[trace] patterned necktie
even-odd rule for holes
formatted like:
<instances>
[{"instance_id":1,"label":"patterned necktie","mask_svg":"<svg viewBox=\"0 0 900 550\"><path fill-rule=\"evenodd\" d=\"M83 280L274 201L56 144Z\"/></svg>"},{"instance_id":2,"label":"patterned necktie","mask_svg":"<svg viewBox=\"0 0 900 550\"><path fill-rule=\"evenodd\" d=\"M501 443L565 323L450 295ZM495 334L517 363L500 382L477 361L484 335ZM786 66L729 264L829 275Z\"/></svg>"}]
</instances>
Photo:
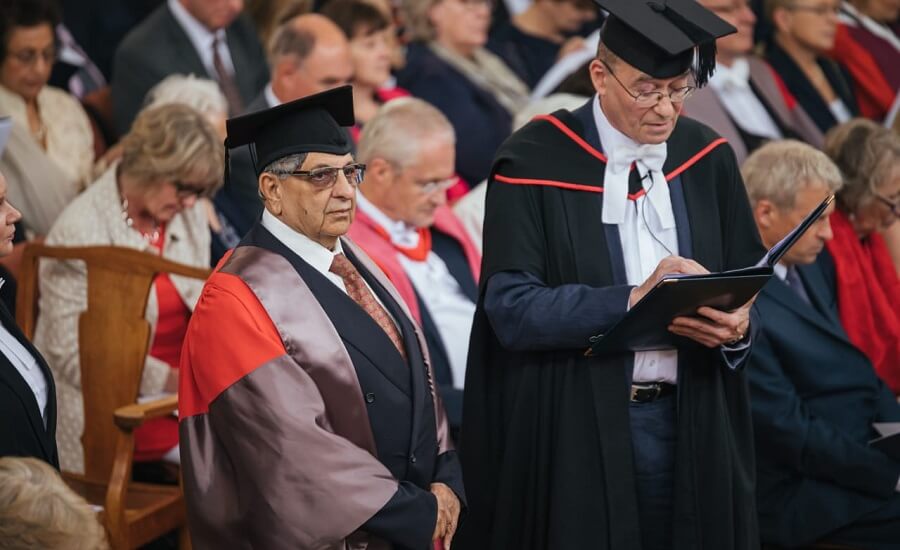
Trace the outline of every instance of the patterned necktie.
<instances>
[{"instance_id":1,"label":"patterned necktie","mask_svg":"<svg viewBox=\"0 0 900 550\"><path fill-rule=\"evenodd\" d=\"M233 116L240 115L243 111L243 102L239 90L233 77L226 68L219 53L219 45L222 43L218 37L215 37L212 45L213 63L216 74L216 78L229 106L229 114Z\"/></svg>"},{"instance_id":2,"label":"patterned necktie","mask_svg":"<svg viewBox=\"0 0 900 550\"><path fill-rule=\"evenodd\" d=\"M347 258L344 254L335 254L330 270L343 279L348 295L382 328L399 352L405 358L405 352L401 335L385 309L379 304L356 268Z\"/></svg>"}]
</instances>

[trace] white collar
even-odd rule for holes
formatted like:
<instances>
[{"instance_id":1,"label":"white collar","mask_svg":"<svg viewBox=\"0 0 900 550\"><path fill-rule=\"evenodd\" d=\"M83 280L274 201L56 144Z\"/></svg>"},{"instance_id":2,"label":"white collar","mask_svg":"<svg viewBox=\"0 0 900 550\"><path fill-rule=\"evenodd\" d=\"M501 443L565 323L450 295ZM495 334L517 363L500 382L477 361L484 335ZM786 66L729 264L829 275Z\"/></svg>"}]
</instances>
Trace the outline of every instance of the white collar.
<instances>
[{"instance_id":1,"label":"white collar","mask_svg":"<svg viewBox=\"0 0 900 550\"><path fill-rule=\"evenodd\" d=\"M418 246L419 236L418 230L402 221L396 221L391 218L365 197L363 193L357 193L357 207L387 232L393 244L406 248Z\"/></svg>"},{"instance_id":2,"label":"white collar","mask_svg":"<svg viewBox=\"0 0 900 550\"><path fill-rule=\"evenodd\" d=\"M785 265L779 261L773 268L775 274L781 281L785 281L787 276L788 270L789 268Z\"/></svg>"},{"instance_id":3,"label":"white collar","mask_svg":"<svg viewBox=\"0 0 900 550\"><path fill-rule=\"evenodd\" d=\"M335 255L343 252L340 239L336 240L334 250L330 250L287 225L272 214L264 208L261 221L262 225L277 239L314 268L321 273L329 273Z\"/></svg>"},{"instance_id":4,"label":"white collar","mask_svg":"<svg viewBox=\"0 0 900 550\"><path fill-rule=\"evenodd\" d=\"M667 155L667 144L640 144L612 126L600 106L599 95L594 95L593 112L600 141L607 159L604 177L604 191L602 217L603 223L616 225L624 223L628 197L628 181L631 163L634 161L642 178L642 184L647 193L647 198L658 215L661 227L668 230L676 226L667 183L662 172L662 168Z\"/></svg>"},{"instance_id":5,"label":"white collar","mask_svg":"<svg viewBox=\"0 0 900 550\"><path fill-rule=\"evenodd\" d=\"M268 108L276 107L282 104L282 102L275 94L270 81L264 89L264 97L267 104Z\"/></svg>"},{"instance_id":6,"label":"white collar","mask_svg":"<svg viewBox=\"0 0 900 550\"><path fill-rule=\"evenodd\" d=\"M737 58L730 67L720 63L717 64L715 72L709 81L709 85L716 91L725 91L730 88L749 89L750 68L748 61L744 58Z\"/></svg>"},{"instance_id":7,"label":"white collar","mask_svg":"<svg viewBox=\"0 0 900 550\"><path fill-rule=\"evenodd\" d=\"M211 49L214 40L218 38L220 43L224 44L226 39L225 30L220 28L216 31L212 31L185 9L179 0L168 0L168 6L173 15L198 50L204 52Z\"/></svg>"}]
</instances>

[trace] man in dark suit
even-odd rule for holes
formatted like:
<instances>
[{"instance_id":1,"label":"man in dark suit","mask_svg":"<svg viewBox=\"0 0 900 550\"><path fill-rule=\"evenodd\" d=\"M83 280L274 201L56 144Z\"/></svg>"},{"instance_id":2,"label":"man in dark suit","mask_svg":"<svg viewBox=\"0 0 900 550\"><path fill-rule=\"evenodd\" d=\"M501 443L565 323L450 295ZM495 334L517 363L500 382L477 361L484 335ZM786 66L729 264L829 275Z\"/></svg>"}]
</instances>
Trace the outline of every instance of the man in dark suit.
<instances>
[{"instance_id":1,"label":"man in dark suit","mask_svg":"<svg viewBox=\"0 0 900 550\"><path fill-rule=\"evenodd\" d=\"M317 14L304 14L283 22L273 34L268 53L272 74L271 79L249 105L247 111L252 112L266 109L349 83L353 75L353 65L348 40L340 28L324 16ZM258 219L262 211L262 203L258 195L256 171L248 145L230 150L230 176L215 198L216 205L240 235L244 235Z\"/></svg>"},{"instance_id":2,"label":"man in dark suit","mask_svg":"<svg viewBox=\"0 0 900 550\"><path fill-rule=\"evenodd\" d=\"M56 400L55 387L51 371L43 358L26 338L7 309L0 304L0 456L28 456L41 459L59 469L57 446L55 440L56 426ZM0 257L12 253L15 224L22 216L6 199L7 184L5 178L0 173Z\"/></svg>"},{"instance_id":3,"label":"man in dark suit","mask_svg":"<svg viewBox=\"0 0 900 550\"><path fill-rule=\"evenodd\" d=\"M877 436L872 423L900 421L900 405L878 377L865 355L850 342L838 319L833 281L834 266L823 244L832 236L828 218L824 216L790 249L776 268L776 277L766 285L755 302L764 323L748 366L758 466L758 504L763 542L789 547L804 546L820 540L867 549L898 548L900 536L900 462L866 445ZM767 143L748 158L742 171L754 209L755 219L765 245L772 246L822 200L841 186L841 174L823 153L795 140Z\"/></svg>"},{"instance_id":4,"label":"man in dark suit","mask_svg":"<svg viewBox=\"0 0 900 550\"><path fill-rule=\"evenodd\" d=\"M115 124L118 132L124 134L140 109L147 91L167 76L173 74L192 74L210 78L218 82L227 100L232 115L240 114L265 85L268 79L268 70L263 49L249 20L240 16L244 0L168 0L125 37L115 54L112 78L112 90Z\"/></svg>"}]
</instances>

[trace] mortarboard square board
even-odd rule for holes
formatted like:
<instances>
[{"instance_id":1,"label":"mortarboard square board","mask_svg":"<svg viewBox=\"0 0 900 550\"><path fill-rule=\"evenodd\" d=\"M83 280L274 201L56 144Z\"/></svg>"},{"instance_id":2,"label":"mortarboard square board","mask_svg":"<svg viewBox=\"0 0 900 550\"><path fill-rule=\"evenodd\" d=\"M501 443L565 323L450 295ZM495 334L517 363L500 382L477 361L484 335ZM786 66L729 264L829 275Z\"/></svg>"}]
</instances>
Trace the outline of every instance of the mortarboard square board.
<instances>
[{"instance_id":1,"label":"mortarboard square board","mask_svg":"<svg viewBox=\"0 0 900 550\"><path fill-rule=\"evenodd\" d=\"M355 124L351 86L347 85L309 96L265 110L247 114L227 120L226 150L244 145L250 145L257 176L271 163L292 154L314 152L342 155L352 151L352 143L348 132L342 128Z\"/></svg>"},{"instance_id":2,"label":"mortarboard square board","mask_svg":"<svg viewBox=\"0 0 900 550\"><path fill-rule=\"evenodd\" d=\"M601 32L601 41L616 55L630 65L654 78L671 78L682 74L691 68L694 58L694 48L698 47L698 66L694 73L699 87L704 85L715 67L715 39L736 32L733 26L693 0L594 0L599 5L610 13Z\"/></svg>"}]
</instances>

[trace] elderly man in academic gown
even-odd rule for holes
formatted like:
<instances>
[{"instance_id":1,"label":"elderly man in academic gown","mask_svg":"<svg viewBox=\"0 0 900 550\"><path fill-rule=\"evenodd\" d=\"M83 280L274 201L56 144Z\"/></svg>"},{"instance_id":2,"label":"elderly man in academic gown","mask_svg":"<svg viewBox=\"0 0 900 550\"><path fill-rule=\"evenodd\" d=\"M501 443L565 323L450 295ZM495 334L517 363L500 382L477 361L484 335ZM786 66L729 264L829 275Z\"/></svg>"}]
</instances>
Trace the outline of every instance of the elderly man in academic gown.
<instances>
[{"instance_id":1,"label":"elderly man in academic gown","mask_svg":"<svg viewBox=\"0 0 900 550\"><path fill-rule=\"evenodd\" d=\"M351 87L346 86L228 121L228 147L252 143L265 210L261 219L208 280L191 320L183 350L179 396L181 448L190 531L195 548L336 549L351 548L425 550L436 540L448 547L455 531L464 495L458 461L450 442L444 410L436 390L422 333L394 288L360 249L343 237L355 213L356 186L362 181L364 166L353 162L345 127L353 124Z\"/></svg>"},{"instance_id":2,"label":"elderly man in academic gown","mask_svg":"<svg viewBox=\"0 0 900 550\"><path fill-rule=\"evenodd\" d=\"M538 117L510 138L497 153L487 191L481 290L471 337L460 445L470 507L454 549L541 549L744 550L759 549L754 490L754 450L744 368L756 328L750 303L730 312L701 306L694 315L661 320L678 339L670 349L585 356L592 336L606 332L667 273L698 274L752 266L764 255L733 152L724 139L700 123L677 116L692 86L703 86L715 65L715 39L735 29L692 0L605 0L598 2L610 12L590 72L597 95L579 109Z\"/></svg>"}]
</instances>

